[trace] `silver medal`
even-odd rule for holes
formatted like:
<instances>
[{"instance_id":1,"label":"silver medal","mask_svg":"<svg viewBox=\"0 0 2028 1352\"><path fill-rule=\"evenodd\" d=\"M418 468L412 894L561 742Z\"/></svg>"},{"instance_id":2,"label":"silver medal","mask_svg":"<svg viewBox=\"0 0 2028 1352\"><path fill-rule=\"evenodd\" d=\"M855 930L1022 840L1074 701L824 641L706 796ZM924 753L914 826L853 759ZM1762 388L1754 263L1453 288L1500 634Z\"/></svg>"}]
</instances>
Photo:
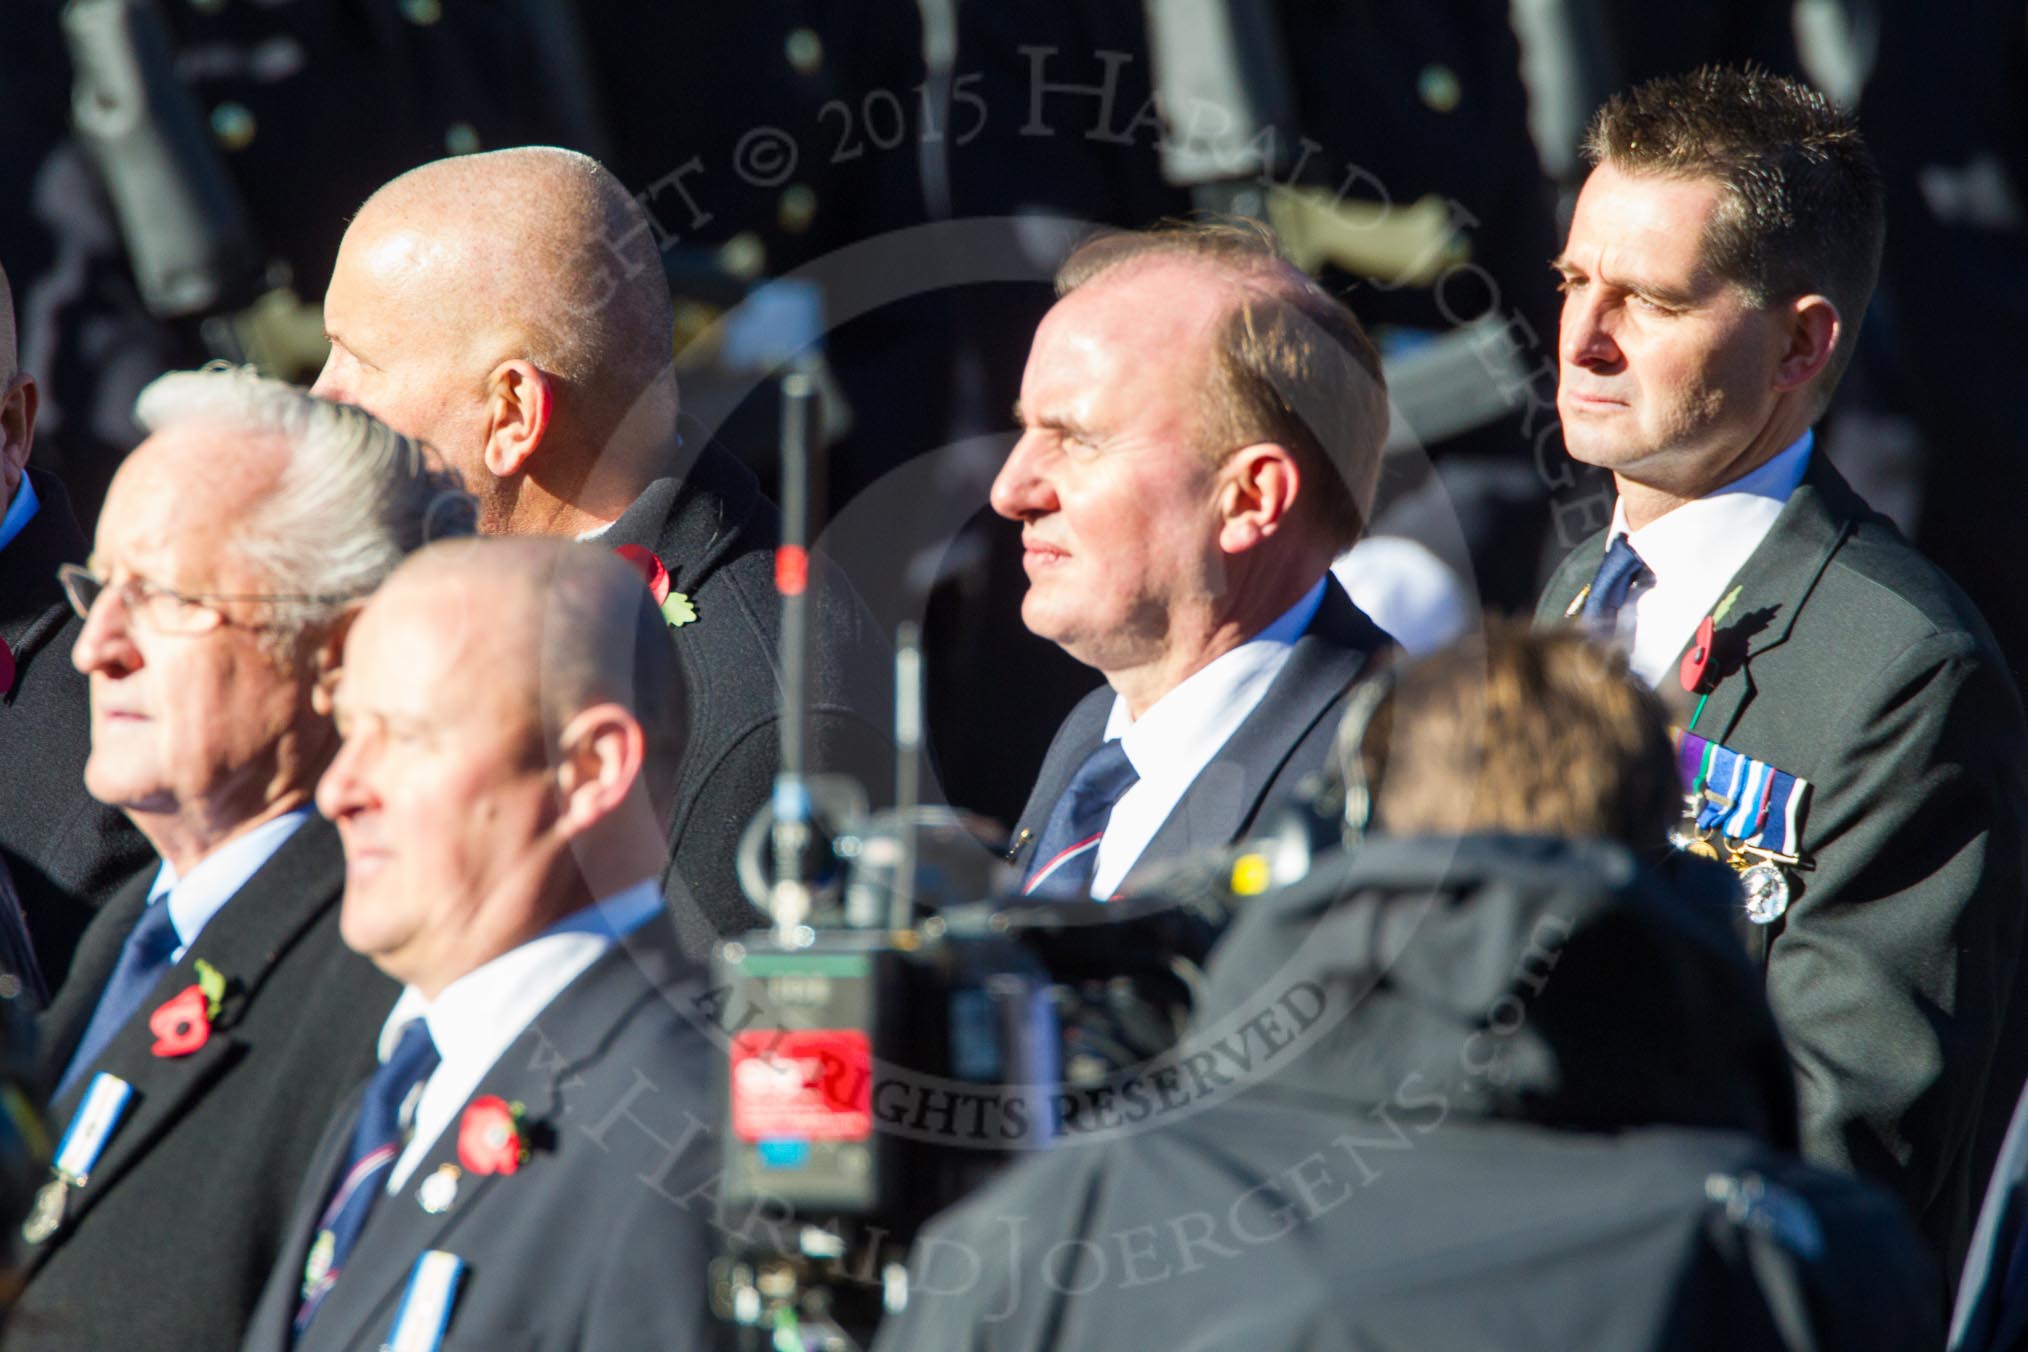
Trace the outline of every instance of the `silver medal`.
<instances>
[{"instance_id":1,"label":"silver medal","mask_svg":"<svg viewBox=\"0 0 2028 1352\"><path fill-rule=\"evenodd\" d=\"M69 1187L62 1179L51 1179L37 1192L31 1211L22 1226L22 1237L32 1244L41 1244L51 1237L61 1225L67 1206Z\"/></svg>"},{"instance_id":2,"label":"silver medal","mask_svg":"<svg viewBox=\"0 0 2028 1352\"><path fill-rule=\"evenodd\" d=\"M1745 896L1745 913L1754 924L1766 925L1780 919L1788 907L1790 899L1790 884L1781 869L1772 863L1763 862L1746 869L1739 877Z\"/></svg>"},{"instance_id":3,"label":"silver medal","mask_svg":"<svg viewBox=\"0 0 2028 1352\"><path fill-rule=\"evenodd\" d=\"M420 1205L425 1212L436 1215L446 1212L455 1202L461 1171L457 1165L445 1164L425 1180L418 1189L417 1197Z\"/></svg>"}]
</instances>

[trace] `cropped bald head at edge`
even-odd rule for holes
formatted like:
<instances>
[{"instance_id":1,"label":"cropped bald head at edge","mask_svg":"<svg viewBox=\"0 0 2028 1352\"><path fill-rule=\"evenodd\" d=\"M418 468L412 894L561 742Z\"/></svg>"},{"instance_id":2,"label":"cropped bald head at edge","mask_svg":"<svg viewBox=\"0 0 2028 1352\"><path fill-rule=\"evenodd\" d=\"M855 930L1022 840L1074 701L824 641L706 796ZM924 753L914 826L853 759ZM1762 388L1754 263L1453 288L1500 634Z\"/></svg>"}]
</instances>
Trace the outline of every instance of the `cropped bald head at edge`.
<instances>
[{"instance_id":1,"label":"cropped bald head at edge","mask_svg":"<svg viewBox=\"0 0 2028 1352\"><path fill-rule=\"evenodd\" d=\"M652 224L622 183L589 156L553 147L526 147L438 160L393 179L366 201L345 234L326 298L326 327L334 349L316 392L364 406L404 432L431 442L473 483L491 530L567 534L631 497L648 474L647 461L673 444L676 397L672 345L673 311Z\"/></svg>"}]
</instances>

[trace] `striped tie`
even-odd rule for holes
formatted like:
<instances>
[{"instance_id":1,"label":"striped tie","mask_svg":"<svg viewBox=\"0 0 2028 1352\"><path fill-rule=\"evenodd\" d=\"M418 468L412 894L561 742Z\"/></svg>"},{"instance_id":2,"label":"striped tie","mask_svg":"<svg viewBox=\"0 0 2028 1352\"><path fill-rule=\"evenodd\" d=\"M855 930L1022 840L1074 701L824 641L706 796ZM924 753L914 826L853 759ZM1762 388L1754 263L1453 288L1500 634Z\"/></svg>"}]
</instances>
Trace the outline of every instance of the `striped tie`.
<instances>
[{"instance_id":1,"label":"striped tie","mask_svg":"<svg viewBox=\"0 0 2028 1352\"><path fill-rule=\"evenodd\" d=\"M1023 889L1025 895L1066 900L1083 900L1089 897L1095 871L1097 850L1111 812L1120 797L1138 780L1138 774L1128 758L1121 741L1115 739L1102 743L1085 761L1055 805L1032 856L1036 863Z\"/></svg>"},{"instance_id":2,"label":"striped tie","mask_svg":"<svg viewBox=\"0 0 2028 1352\"><path fill-rule=\"evenodd\" d=\"M441 1059L423 1019L417 1018L404 1025L395 1048L368 1083L360 1105L346 1166L320 1219L317 1235L305 1266L302 1297L293 1326L298 1337L307 1329L322 1301L336 1281L395 1162L405 1146L413 1112L411 1098L433 1072Z\"/></svg>"}]
</instances>

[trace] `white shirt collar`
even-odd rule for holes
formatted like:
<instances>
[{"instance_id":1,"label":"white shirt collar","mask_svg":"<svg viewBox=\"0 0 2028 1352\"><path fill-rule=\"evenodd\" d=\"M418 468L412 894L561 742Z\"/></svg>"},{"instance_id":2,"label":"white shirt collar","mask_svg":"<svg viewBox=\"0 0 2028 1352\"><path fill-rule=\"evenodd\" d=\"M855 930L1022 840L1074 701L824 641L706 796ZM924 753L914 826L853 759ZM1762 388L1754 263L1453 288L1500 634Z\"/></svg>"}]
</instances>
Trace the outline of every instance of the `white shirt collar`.
<instances>
[{"instance_id":1,"label":"white shirt collar","mask_svg":"<svg viewBox=\"0 0 2028 1352\"><path fill-rule=\"evenodd\" d=\"M180 941L171 961L178 961L214 916L309 818L312 809L305 807L280 815L227 842L202 858L186 878L179 878L167 860L162 861L149 893L148 904L153 905L166 893L171 921Z\"/></svg>"},{"instance_id":2,"label":"white shirt collar","mask_svg":"<svg viewBox=\"0 0 2028 1352\"><path fill-rule=\"evenodd\" d=\"M608 898L564 917L539 935L449 983L432 1002L412 986L406 986L384 1022L378 1045L378 1057L384 1064L398 1042L401 1030L415 1017L426 1017L441 1057L448 1060L458 1053L498 1041L487 1064L517 1038L524 1027L559 991L612 944L648 921L661 909L661 895L652 880L643 880ZM587 953L586 961L561 980L556 979L561 954Z\"/></svg>"},{"instance_id":3,"label":"white shirt collar","mask_svg":"<svg viewBox=\"0 0 2028 1352\"><path fill-rule=\"evenodd\" d=\"M1130 761L1143 776L1162 767L1164 748L1146 730L1173 721L1179 725L1194 726L1201 718L1226 708L1234 697L1259 678L1264 665L1278 668L1287 651L1309 626L1321 605L1326 583L1321 577L1296 603L1250 639L1205 665L1164 695L1136 720L1123 697L1115 696L1102 740L1125 738ZM1149 759L1144 763L1138 752L1144 748Z\"/></svg>"},{"instance_id":4,"label":"white shirt collar","mask_svg":"<svg viewBox=\"0 0 2028 1352\"><path fill-rule=\"evenodd\" d=\"M1293 646L1315 619L1325 594L1326 579L1320 578L1295 604L1249 640L1217 658L1173 688L1135 720L1122 697L1115 697L1103 739L1118 739L1140 778L1116 803L1100 845L1094 867L1093 896L1111 897L1191 784L1256 707L1286 663Z\"/></svg>"},{"instance_id":5,"label":"white shirt collar","mask_svg":"<svg viewBox=\"0 0 2028 1352\"><path fill-rule=\"evenodd\" d=\"M1631 665L1652 686L1661 686L1703 618L1711 613L1730 587L1733 577L1761 544L1806 474L1814 442L1813 431L1808 431L1761 466L1706 495L1678 506L1637 531L1628 531L1623 501L1617 502L1606 543L1623 534L1654 575L1654 582L1636 589L1620 615L1619 630L1622 641L1631 640Z\"/></svg>"},{"instance_id":6,"label":"white shirt collar","mask_svg":"<svg viewBox=\"0 0 2028 1352\"><path fill-rule=\"evenodd\" d=\"M663 911L662 895L654 880L646 879L562 919L543 933L451 982L431 1002L412 986L405 987L383 1025L377 1051L383 1064L390 1056L404 1027L416 1017L425 1018L441 1059L418 1100L411 1140L388 1177L387 1192L398 1191L443 1131L450 1126L484 1076L530 1024L565 989L621 939Z\"/></svg>"}]
</instances>

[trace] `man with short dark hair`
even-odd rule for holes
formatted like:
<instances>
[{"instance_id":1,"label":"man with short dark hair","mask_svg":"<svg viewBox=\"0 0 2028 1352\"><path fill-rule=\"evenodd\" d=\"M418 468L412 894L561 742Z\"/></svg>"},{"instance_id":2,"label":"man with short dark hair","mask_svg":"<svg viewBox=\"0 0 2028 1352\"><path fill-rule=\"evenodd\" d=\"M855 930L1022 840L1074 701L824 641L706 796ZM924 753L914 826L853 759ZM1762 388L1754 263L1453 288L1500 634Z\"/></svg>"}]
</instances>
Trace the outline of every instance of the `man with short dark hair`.
<instances>
[{"instance_id":1,"label":"man with short dark hair","mask_svg":"<svg viewBox=\"0 0 2028 1352\"><path fill-rule=\"evenodd\" d=\"M650 770L673 767L687 738L683 683L663 618L633 569L606 551L566 541L463 541L425 550L392 577L352 628L334 701L345 742L318 787L318 805L344 838L348 870L340 925L346 943L404 986L379 1031L380 1068L330 1116L244 1345L248 1352L426 1346L707 1349L730 1341L709 1307L710 1191L716 1172L713 1043L694 1014L708 996L704 969L684 956L660 894L668 798Z\"/></svg>"},{"instance_id":2,"label":"man with short dark hair","mask_svg":"<svg viewBox=\"0 0 2028 1352\"><path fill-rule=\"evenodd\" d=\"M61 1144L26 1226L25 1282L9 1348L233 1347L268 1271L299 1178L335 1101L371 1065L371 1040L397 989L339 941L338 900L346 869L335 832L312 811L314 785L339 742L321 695L351 616L400 559L430 536L471 532L474 504L415 444L357 408L333 404L245 369L163 375L143 391L136 414L150 433L115 474L87 565L65 569L64 586L84 623L70 658L89 681L92 741L84 782L95 797L127 814L161 856L153 876L138 878L98 912L40 1026L40 1051Z\"/></svg>"},{"instance_id":3,"label":"man with short dark hair","mask_svg":"<svg viewBox=\"0 0 2028 1352\"><path fill-rule=\"evenodd\" d=\"M1576 549L1544 591L1538 621L1573 617L1629 646L1633 670L1672 699L1685 730L1682 767L1692 799L1679 838L1687 848L1729 861L1743 876L1752 946L1797 1066L1807 1153L1884 1181L1909 1204L1924 1233L1954 1265L2028 1059L2019 985L2028 750L2019 699L1979 615L1963 594L1863 502L1815 447L1811 430L1852 350L1879 263L1882 213L1879 179L1849 117L1805 86L1762 73L1708 70L1635 88L1600 110L1586 143L1592 161L1557 268L1564 281L1558 406L1571 455L1613 471L1619 496L1610 527Z\"/></svg>"},{"instance_id":4,"label":"man with short dark hair","mask_svg":"<svg viewBox=\"0 0 2028 1352\"><path fill-rule=\"evenodd\" d=\"M78 940L95 911L154 859L146 841L117 810L97 802L84 790L83 771L89 748L89 710L84 678L65 658L81 624L65 602L55 574L59 565L82 561L86 546L60 481L30 466L38 402L37 384L18 364L13 308L6 275L0 271L0 766L0 863L14 878L25 931L16 928L17 917L0 913L0 927L33 944L33 959L10 961L0 953L0 966L19 978L32 1006L62 983Z\"/></svg>"},{"instance_id":5,"label":"man with short dark hair","mask_svg":"<svg viewBox=\"0 0 2028 1352\"><path fill-rule=\"evenodd\" d=\"M1673 808L1671 751L1658 701L1629 683L1624 662L1575 635L1499 626L1358 688L1341 763L1364 767L1374 813L1359 848L1326 854L1298 882L1249 898L1212 960L1180 1046L1094 1088L1061 1087L1053 1145L936 1219L914 1246L906 1307L882 1334L882 1349L1017 1352L1102 1348L1499 1349L1550 1352L1573 1348L1902 1351L1936 1344L1935 1277L1898 1204L1881 1190L1795 1158L1794 1082L1757 978L1728 926L1734 888L1724 869L1657 849Z\"/></svg>"},{"instance_id":6,"label":"man with short dark hair","mask_svg":"<svg viewBox=\"0 0 2028 1352\"><path fill-rule=\"evenodd\" d=\"M1346 686L1388 641L1328 575L1332 559L1356 539L1371 503L1388 416L1378 356L1351 313L1278 255L1265 233L1228 227L1190 226L1102 236L1075 250L1058 275L1059 300L1036 331L1017 411L1023 431L991 489L993 510L1020 523L1029 588L1021 609L1027 628L1104 674L1107 684L1073 709L1053 741L1017 830L1013 859L1030 894L1068 899L1116 895L1139 869L1233 841L1273 801L1321 768Z\"/></svg>"}]
</instances>

